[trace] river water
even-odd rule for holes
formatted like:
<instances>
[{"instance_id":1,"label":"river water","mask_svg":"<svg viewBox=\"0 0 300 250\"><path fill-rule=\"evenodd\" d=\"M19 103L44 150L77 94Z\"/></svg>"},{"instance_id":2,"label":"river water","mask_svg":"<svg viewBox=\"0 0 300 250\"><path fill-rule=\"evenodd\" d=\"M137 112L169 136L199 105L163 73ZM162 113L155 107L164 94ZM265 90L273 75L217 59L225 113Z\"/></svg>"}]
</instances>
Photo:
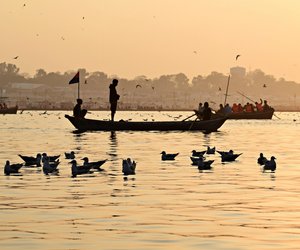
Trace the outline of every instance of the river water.
<instances>
[{"instance_id":1,"label":"river water","mask_svg":"<svg viewBox=\"0 0 300 250\"><path fill-rule=\"evenodd\" d=\"M22 168L19 175L4 176L2 167L0 178L0 249L78 250L85 249L234 249L299 249L300 241L300 159L299 155L300 113L276 113L276 117L269 121L241 120L228 120L217 132L206 134L199 132L98 132L74 133L74 128L64 117L65 111L49 111L45 114L40 111L24 111L23 114L1 116L0 137L0 164L4 165L6 160L16 163L23 162L17 154L30 155L46 152L50 155L61 154L60 174L45 176L41 170L36 168ZM205 150L207 146L216 146L217 150L225 151L231 149L238 153L243 153L235 162L222 164L219 155L211 155L206 158L215 160L212 171L200 171L190 163L191 150ZM78 163L83 156L89 157L91 161L109 159L103 166L104 171L71 178L71 168L63 154L71 150L75 151ZM150 120L180 120L192 114L188 112L118 112L115 119ZM269 158L273 155L277 158L277 169L275 173L262 172L256 161L261 151ZM136 175L125 178L122 174L122 160L129 157L137 161ZM170 153L179 153L175 161L161 161L161 150ZM109 112L91 112L87 117L99 119L109 119Z\"/></svg>"}]
</instances>

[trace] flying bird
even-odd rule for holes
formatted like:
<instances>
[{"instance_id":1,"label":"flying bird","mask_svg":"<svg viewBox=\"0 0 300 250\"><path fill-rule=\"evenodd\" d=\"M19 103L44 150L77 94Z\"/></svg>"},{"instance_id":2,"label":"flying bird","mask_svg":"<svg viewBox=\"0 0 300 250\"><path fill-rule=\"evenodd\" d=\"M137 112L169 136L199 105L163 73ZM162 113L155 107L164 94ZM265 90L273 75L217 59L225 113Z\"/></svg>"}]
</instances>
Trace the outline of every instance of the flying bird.
<instances>
[{"instance_id":1,"label":"flying bird","mask_svg":"<svg viewBox=\"0 0 300 250\"><path fill-rule=\"evenodd\" d=\"M24 3L23 6L24 7L27 5Z\"/></svg>"},{"instance_id":2,"label":"flying bird","mask_svg":"<svg viewBox=\"0 0 300 250\"><path fill-rule=\"evenodd\" d=\"M221 91L221 87L219 87L218 91Z\"/></svg>"},{"instance_id":3,"label":"flying bird","mask_svg":"<svg viewBox=\"0 0 300 250\"><path fill-rule=\"evenodd\" d=\"M240 56L242 55L237 55L236 57L236 61Z\"/></svg>"},{"instance_id":4,"label":"flying bird","mask_svg":"<svg viewBox=\"0 0 300 250\"><path fill-rule=\"evenodd\" d=\"M136 86L137 89L138 87L142 88L142 86L138 84Z\"/></svg>"},{"instance_id":5,"label":"flying bird","mask_svg":"<svg viewBox=\"0 0 300 250\"><path fill-rule=\"evenodd\" d=\"M263 86L265 89L267 87L265 83Z\"/></svg>"},{"instance_id":6,"label":"flying bird","mask_svg":"<svg viewBox=\"0 0 300 250\"><path fill-rule=\"evenodd\" d=\"M17 56L12 59L18 59L19 56Z\"/></svg>"}]
</instances>

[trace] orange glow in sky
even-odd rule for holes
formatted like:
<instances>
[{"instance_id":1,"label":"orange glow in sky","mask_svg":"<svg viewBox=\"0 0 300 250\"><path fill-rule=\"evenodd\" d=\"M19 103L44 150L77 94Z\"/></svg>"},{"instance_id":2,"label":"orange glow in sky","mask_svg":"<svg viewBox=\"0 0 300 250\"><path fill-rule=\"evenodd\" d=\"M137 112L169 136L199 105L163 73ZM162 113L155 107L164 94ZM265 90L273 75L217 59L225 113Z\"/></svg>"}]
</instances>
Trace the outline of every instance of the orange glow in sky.
<instances>
[{"instance_id":1,"label":"orange glow in sky","mask_svg":"<svg viewBox=\"0 0 300 250\"><path fill-rule=\"evenodd\" d=\"M140 75L151 77L181 72L190 77L209 74L213 70L223 73L228 73L230 67L238 65L252 70L258 68L271 75L300 82L300 1L292 0L211 0L87 0L83 1L65 0L60 1L52 0L1 1L0 7L1 47L0 62L15 63L23 71L33 75L36 69L42 68L48 71L64 71L85 68L89 71L98 71L130 78ZM234 58L237 54L241 55L237 62ZM17 55L19 59L12 59Z\"/></svg>"}]
</instances>

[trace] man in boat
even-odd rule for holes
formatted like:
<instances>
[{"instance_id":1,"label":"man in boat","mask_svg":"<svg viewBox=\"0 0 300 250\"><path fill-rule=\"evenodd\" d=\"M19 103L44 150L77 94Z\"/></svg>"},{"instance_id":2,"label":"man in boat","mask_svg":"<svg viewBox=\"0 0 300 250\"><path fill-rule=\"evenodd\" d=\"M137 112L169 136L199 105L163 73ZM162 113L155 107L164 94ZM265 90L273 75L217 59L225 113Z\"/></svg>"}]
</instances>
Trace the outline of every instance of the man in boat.
<instances>
[{"instance_id":1,"label":"man in boat","mask_svg":"<svg viewBox=\"0 0 300 250\"><path fill-rule=\"evenodd\" d=\"M202 115L203 120L210 120L211 118L212 111L210 107L209 106L208 102L205 102L204 105L204 107Z\"/></svg>"},{"instance_id":2,"label":"man in boat","mask_svg":"<svg viewBox=\"0 0 300 250\"><path fill-rule=\"evenodd\" d=\"M267 100L264 100L263 110L264 112L269 111L272 109L267 103Z\"/></svg>"},{"instance_id":3,"label":"man in boat","mask_svg":"<svg viewBox=\"0 0 300 250\"><path fill-rule=\"evenodd\" d=\"M116 112L117 107L117 103L120 97L117 93L116 88L118 84L118 80L117 79L113 79L113 80L109 87L110 91L109 101L111 105L110 109L111 111L111 120L114 121L114 117Z\"/></svg>"},{"instance_id":4,"label":"man in boat","mask_svg":"<svg viewBox=\"0 0 300 250\"><path fill-rule=\"evenodd\" d=\"M262 112L263 110L263 104L262 106L263 102L261 98L260 100L260 103L256 102L255 103L256 109L258 112Z\"/></svg>"},{"instance_id":5,"label":"man in boat","mask_svg":"<svg viewBox=\"0 0 300 250\"><path fill-rule=\"evenodd\" d=\"M199 118L202 118L203 114L204 107L201 101L198 106L198 111L196 112Z\"/></svg>"},{"instance_id":6,"label":"man in boat","mask_svg":"<svg viewBox=\"0 0 300 250\"><path fill-rule=\"evenodd\" d=\"M76 117L80 118L84 118L85 114L86 116L87 110L85 109L81 109L81 106L83 102L82 99L77 99L77 103L74 108L73 111L73 116Z\"/></svg>"}]
</instances>

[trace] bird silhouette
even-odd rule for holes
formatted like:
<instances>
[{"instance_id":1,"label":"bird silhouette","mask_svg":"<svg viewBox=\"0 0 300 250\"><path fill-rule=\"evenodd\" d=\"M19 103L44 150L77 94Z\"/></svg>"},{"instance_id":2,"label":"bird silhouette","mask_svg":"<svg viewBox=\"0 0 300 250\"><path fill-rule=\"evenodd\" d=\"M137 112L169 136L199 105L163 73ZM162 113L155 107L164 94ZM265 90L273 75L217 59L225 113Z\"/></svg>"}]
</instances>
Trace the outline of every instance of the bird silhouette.
<instances>
[{"instance_id":1,"label":"bird silhouette","mask_svg":"<svg viewBox=\"0 0 300 250\"><path fill-rule=\"evenodd\" d=\"M263 86L265 89L267 87L265 83Z\"/></svg>"},{"instance_id":2,"label":"bird silhouette","mask_svg":"<svg viewBox=\"0 0 300 250\"><path fill-rule=\"evenodd\" d=\"M142 88L142 86L138 84L136 86L137 89L138 87Z\"/></svg>"},{"instance_id":3,"label":"bird silhouette","mask_svg":"<svg viewBox=\"0 0 300 250\"><path fill-rule=\"evenodd\" d=\"M17 56L12 59L18 59L19 56Z\"/></svg>"},{"instance_id":4,"label":"bird silhouette","mask_svg":"<svg viewBox=\"0 0 300 250\"><path fill-rule=\"evenodd\" d=\"M242 55L237 54L239 55L236 56L236 60Z\"/></svg>"},{"instance_id":5,"label":"bird silhouette","mask_svg":"<svg viewBox=\"0 0 300 250\"><path fill-rule=\"evenodd\" d=\"M221 87L219 87L218 91L221 91Z\"/></svg>"}]
</instances>

